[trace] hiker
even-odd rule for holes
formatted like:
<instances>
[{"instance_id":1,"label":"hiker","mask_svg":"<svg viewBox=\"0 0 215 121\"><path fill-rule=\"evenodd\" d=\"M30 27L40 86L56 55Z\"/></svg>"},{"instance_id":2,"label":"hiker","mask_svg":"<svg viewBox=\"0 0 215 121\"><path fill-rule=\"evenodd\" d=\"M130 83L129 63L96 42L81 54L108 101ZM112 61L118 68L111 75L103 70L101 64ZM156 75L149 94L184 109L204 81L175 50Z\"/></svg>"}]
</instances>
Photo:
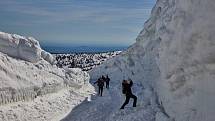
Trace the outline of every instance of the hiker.
<instances>
[{"instance_id":1,"label":"hiker","mask_svg":"<svg viewBox=\"0 0 215 121\"><path fill-rule=\"evenodd\" d=\"M99 88L99 95L102 96L104 83L104 80L100 77L94 84L98 83L97 84L97 85Z\"/></svg>"},{"instance_id":2,"label":"hiker","mask_svg":"<svg viewBox=\"0 0 215 121\"><path fill-rule=\"evenodd\" d=\"M129 80L123 80L122 85L122 91L124 95L125 93L126 99L124 103L121 107L120 109L124 109L125 105L127 105L129 102L130 98L133 98L134 99L133 103L133 107L136 107L137 97L136 96L132 94L132 92L131 88L133 84L132 80L127 81Z\"/></svg>"},{"instance_id":3,"label":"hiker","mask_svg":"<svg viewBox=\"0 0 215 121\"><path fill-rule=\"evenodd\" d=\"M109 89L109 85L110 79L108 76L109 75L106 75L106 79L105 80L106 84L106 88Z\"/></svg>"}]
</instances>

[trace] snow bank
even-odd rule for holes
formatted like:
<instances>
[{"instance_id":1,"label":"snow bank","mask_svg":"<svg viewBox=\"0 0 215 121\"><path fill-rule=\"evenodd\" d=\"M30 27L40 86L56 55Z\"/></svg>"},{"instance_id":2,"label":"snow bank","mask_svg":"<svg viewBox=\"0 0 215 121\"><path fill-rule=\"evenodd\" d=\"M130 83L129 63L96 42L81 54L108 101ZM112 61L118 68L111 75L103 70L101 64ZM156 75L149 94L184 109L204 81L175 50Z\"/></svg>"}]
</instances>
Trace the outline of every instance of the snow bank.
<instances>
[{"instance_id":1,"label":"snow bank","mask_svg":"<svg viewBox=\"0 0 215 121\"><path fill-rule=\"evenodd\" d=\"M27 102L18 102L0 106L0 121L30 121L28 120L35 121L58 121L64 117L74 108L85 100L87 96L91 94L92 90L89 86L84 86L81 88L74 88L71 90L70 88L66 88L56 93L53 93L42 96L40 96L31 101Z\"/></svg>"},{"instance_id":2,"label":"snow bank","mask_svg":"<svg viewBox=\"0 0 215 121\"><path fill-rule=\"evenodd\" d=\"M41 49L38 41L32 37L25 37L18 35L14 34L10 34L2 32L0 32L0 52L2 52L7 54L10 56L21 59L31 62L37 62L42 58L50 63L53 63L53 58L51 54Z\"/></svg>"},{"instance_id":3,"label":"snow bank","mask_svg":"<svg viewBox=\"0 0 215 121\"><path fill-rule=\"evenodd\" d=\"M73 86L76 84L82 85L87 84L89 84L89 75L85 72L83 72L79 69L70 69L70 71L62 69L60 69L55 66L53 66L47 62L43 60L42 60L37 63L32 63L15 59L12 58L6 55L7 54L0 53L0 84L1 82L0 89L0 104L4 104L25 100L30 100L36 98L37 96L44 95L48 93L51 93L56 92L60 90L66 86Z\"/></svg>"},{"instance_id":4,"label":"snow bank","mask_svg":"<svg viewBox=\"0 0 215 121\"><path fill-rule=\"evenodd\" d=\"M35 61L34 63L14 58L9 56L14 49L10 45L11 49L7 51L10 53L5 54L0 52L0 121L5 121L18 120L16 121L31 120L37 121L46 120L60 120L67 113L73 108L80 103L87 97L94 92L94 88L89 84L89 74L83 72L79 69L73 69L67 70L58 68L54 65L52 65L48 62L42 59L36 62L37 55L31 56L25 55L24 58L31 59ZM36 51L30 51L30 47L29 50L24 50L24 52L29 54L36 53ZM8 46L3 49L9 49Z\"/></svg>"},{"instance_id":5,"label":"snow bank","mask_svg":"<svg viewBox=\"0 0 215 121\"><path fill-rule=\"evenodd\" d=\"M214 56L215 46L215 39L214 35L215 29L215 19L214 15L215 7L214 8L215 2L212 0L177 0L158 0L152 11L151 17L149 19L145 24L143 29L137 38L137 42L126 51L119 56L92 70L91 72L92 78L96 78L102 74L108 74L115 80L120 80L128 78L132 78L136 82L140 79L145 87L151 87L155 92L158 97L158 104L162 107L161 110L162 114L158 113L156 116L156 120L162 120L166 118L159 119L163 114L173 120L179 121L183 121L187 120L192 121L210 121L215 120L214 112L215 114L215 85L214 81L215 73L215 68L214 64L215 60Z\"/></svg>"}]
</instances>

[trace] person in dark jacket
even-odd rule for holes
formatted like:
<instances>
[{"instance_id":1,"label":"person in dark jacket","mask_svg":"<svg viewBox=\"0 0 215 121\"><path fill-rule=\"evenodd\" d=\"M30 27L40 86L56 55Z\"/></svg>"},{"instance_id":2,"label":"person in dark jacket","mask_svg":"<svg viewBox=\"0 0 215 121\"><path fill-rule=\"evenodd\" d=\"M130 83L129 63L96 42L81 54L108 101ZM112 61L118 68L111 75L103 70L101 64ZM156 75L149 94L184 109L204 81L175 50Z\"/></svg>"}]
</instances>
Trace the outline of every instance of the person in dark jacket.
<instances>
[{"instance_id":1,"label":"person in dark jacket","mask_svg":"<svg viewBox=\"0 0 215 121\"><path fill-rule=\"evenodd\" d=\"M124 95L125 93L126 99L124 103L121 107L120 109L124 109L125 105L127 105L129 102L130 98L133 98L134 99L133 103L133 107L136 107L137 99L138 98L134 95L133 94L131 88L133 84L132 80L127 81L129 80L123 80L122 85L122 91Z\"/></svg>"},{"instance_id":2,"label":"person in dark jacket","mask_svg":"<svg viewBox=\"0 0 215 121\"><path fill-rule=\"evenodd\" d=\"M107 74L105 80L106 84L106 88L109 89L109 85L110 79Z\"/></svg>"},{"instance_id":3,"label":"person in dark jacket","mask_svg":"<svg viewBox=\"0 0 215 121\"><path fill-rule=\"evenodd\" d=\"M102 96L104 83L105 79L104 81L102 78L100 78L93 84L96 84L96 82L99 89L99 95Z\"/></svg>"}]
</instances>

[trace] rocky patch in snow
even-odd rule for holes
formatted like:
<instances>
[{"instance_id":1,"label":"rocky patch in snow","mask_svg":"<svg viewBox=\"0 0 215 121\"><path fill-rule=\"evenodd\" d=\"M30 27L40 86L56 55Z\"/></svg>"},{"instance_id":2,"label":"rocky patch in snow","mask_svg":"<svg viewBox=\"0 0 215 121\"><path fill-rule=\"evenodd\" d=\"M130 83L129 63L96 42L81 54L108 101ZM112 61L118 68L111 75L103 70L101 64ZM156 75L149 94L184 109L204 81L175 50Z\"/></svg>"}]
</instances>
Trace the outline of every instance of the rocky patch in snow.
<instances>
[{"instance_id":1,"label":"rocky patch in snow","mask_svg":"<svg viewBox=\"0 0 215 121\"><path fill-rule=\"evenodd\" d=\"M54 54L54 56L56 59L56 65L61 68L63 67L72 68L80 68L84 71L88 71L101 64L109 59L110 59L120 54L122 52L120 51L115 51L113 52L100 53L90 54L81 53L73 54Z\"/></svg>"}]
</instances>

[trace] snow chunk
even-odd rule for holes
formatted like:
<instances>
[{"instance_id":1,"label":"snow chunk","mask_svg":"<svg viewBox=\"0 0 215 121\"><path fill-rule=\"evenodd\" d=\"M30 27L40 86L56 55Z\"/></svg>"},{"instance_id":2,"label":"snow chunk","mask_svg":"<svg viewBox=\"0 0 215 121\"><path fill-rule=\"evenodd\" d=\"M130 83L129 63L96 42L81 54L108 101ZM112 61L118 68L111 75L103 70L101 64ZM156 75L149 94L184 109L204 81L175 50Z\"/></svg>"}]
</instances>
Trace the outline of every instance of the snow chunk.
<instances>
[{"instance_id":1,"label":"snow chunk","mask_svg":"<svg viewBox=\"0 0 215 121\"><path fill-rule=\"evenodd\" d=\"M69 85L71 85L71 82L74 83L78 84L79 85L88 84L89 82L90 77L88 73L83 71L79 68L65 68L66 78L71 81L68 82L66 83Z\"/></svg>"},{"instance_id":2,"label":"snow chunk","mask_svg":"<svg viewBox=\"0 0 215 121\"><path fill-rule=\"evenodd\" d=\"M9 55L9 56L24 60L35 63L39 61L42 58L49 62L49 63L53 63L53 58L51 54L42 50L38 41L32 37L26 37L14 34L4 33L5 32L0 32L0 51L4 53Z\"/></svg>"}]
</instances>

